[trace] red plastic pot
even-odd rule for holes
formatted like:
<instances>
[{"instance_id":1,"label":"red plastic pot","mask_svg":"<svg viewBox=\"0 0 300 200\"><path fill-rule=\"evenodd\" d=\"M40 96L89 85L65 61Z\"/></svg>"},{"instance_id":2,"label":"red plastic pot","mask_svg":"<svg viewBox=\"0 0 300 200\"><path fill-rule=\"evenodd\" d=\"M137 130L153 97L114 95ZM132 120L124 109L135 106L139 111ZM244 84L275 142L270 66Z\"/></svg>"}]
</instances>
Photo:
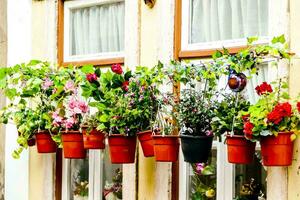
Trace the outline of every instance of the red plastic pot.
<instances>
[{"instance_id":1,"label":"red plastic pot","mask_svg":"<svg viewBox=\"0 0 300 200\"><path fill-rule=\"evenodd\" d=\"M55 153L57 150L57 146L55 142L53 141L51 136L49 132L45 130L43 131L39 131L36 135L37 151L40 153Z\"/></svg>"},{"instance_id":2,"label":"red plastic pot","mask_svg":"<svg viewBox=\"0 0 300 200\"><path fill-rule=\"evenodd\" d=\"M84 149L105 149L105 136L102 132L95 129L93 129L89 132L88 133L86 128L84 128L82 129L83 137Z\"/></svg>"},{"instance_id":3,"label":"red plastic pot","mask_svg":"<svg viewBox=\"0 0 300 200\"><path fill-rule=\"evenodd\" d=\"M136 137L134 136L126 136L118 134L113 134L108 137L109 148L111 161L114 164L118 164L123 163L121 164L129 163L133 163L135 162L136 142Z\"/></svg>"},{"instance_id":4,"label":"red plastic pot","mask_svg":"<svg viewBox=\"0 0 300 200\"><path fill-rule=\"evenodd\" d=\"M179 148L179 140L178 136L172 135L163 136L161 135L152 135L154 147L154 153L156 161L163 162L175 162L178 160Z\"/></svg>"},{"instance_id":5,"label":"red plastic pot","mask_svg":"<svg viewBox=\"0 0 300 200\"><path fill-rule=\"evenodd\" d=\"M240 164L248 164L252 163L254 156L256 143L248 140L243 136L237 135L230 136L232 135L227 135L226 144L227 142L228 161L229 163Z\"/></svg>"},{"instance_id":6,"label":"red plastic pot","mask_svg":"<svg viewBox=\"0 0 300 200\"><path fill-rule=\"evenodd\" d=\"M292 161L293 151L293 143L291 140L291 136L294 132L280 132L277 137L275 136L270 136L262 137L261 142L260 140L261 148L261 153L264 167L265 166L287 166L291 165Z\"/></svg>"},{"instance_id":7,"label":"red plastic pot","mask_svg":"<svg viewBox=\"0 0 300 200\"><path fill-rule=\"evenodd\" d=\"M83 134L78 131L63 131L62 134L63 149L64 155L65 158L76 159L84 159L86 156L86 150L84 149L83 142Z\"/></svg>"},{"instance_id":8,"label":"red plastic pot","mask_svg":"<svg viewBox=\"0 0 300 200\"><path fill-rule=\"evenodd\" d=\"M143 153L145 157L153 157L154 155L154 150L152 136L152 131L150 130L146 130L148 131L144 131L137 134L139 140L143 151Z\"/></svg>"}]
</instances>

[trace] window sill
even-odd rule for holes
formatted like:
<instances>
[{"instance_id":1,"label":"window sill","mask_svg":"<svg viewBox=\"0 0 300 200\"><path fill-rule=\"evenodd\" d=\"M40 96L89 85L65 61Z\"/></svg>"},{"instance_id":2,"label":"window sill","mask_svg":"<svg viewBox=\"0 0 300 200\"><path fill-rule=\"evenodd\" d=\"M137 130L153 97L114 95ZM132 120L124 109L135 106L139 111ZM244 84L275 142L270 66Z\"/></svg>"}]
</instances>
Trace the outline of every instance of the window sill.
<instances>
[{"instance_id":1,"label":"window sill","mask_svg":"<svg viewBox=\"0 0 300 200\"><path fill-rule=\"evenodd\" d=\"M70 65L81 66L89 64L91 64L95 66L105 66L117 63L122 64L124 63L124 57L118 57L114 58L110 58L98 59L89 60L79 61L65 62L59 63L61 67L62 66L66 66Z\"/></svg>"}]
</instances>

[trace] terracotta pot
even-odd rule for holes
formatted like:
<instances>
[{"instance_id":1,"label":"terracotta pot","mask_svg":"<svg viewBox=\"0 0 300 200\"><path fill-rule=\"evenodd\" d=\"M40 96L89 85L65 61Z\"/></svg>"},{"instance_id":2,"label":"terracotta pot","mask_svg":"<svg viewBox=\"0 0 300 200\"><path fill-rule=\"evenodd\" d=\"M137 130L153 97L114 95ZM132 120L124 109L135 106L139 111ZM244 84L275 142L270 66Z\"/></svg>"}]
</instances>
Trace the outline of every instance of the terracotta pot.
<instances>
[{"instance_id":1,"label":"terracotta pot","mask_svg":"<svg viewBox=\"0 0 300 200\"><path fill-rule=\"evenodd\" d=\"M154 155L154 150L152 136L152 131L150 130L146 130L148 131L144 131L137 134L139 140L143 151L143 153L145 157L153 157Z\"/></svg>"},{"instance_id":2,"label":"terracotta pot","mask_svg":"<svg viewBox=\"0 0 300 200\"><path fill-rule=\"evenodd\" d=\"M63 131L62 134L63 149L64 155L65 158L76 159L84 159L86 156L86 150L84 149L83 142L83 134L78 131Z\"/></svg>"},{"instance_id":3,"label":"terracotta pot","mask_svg":"<svg viewBox=\"0 0 300 200\"><path fill-rule=\"evenodd\" d=\"M154 147L154 153L156 161L163 162L175 162L178 160L179 148L179 140L178 136L172 135L163 136L161 135L152 135Z\"/></svg>"},{"instance_id":4,"label":"terracotta pot","mask_svg":"<svg viewBox=\"0 0 300 200\"><path fill-rule=\"evenodd\" d=\"M254 156L256 143L246 139L244 136L238 135L227 135L226 137L227 149L228 157L228 161L229 163L240 164L248 164L252 163Z\"/></svg>"},{"instance_id":5,"label":"terracotta pot","mask_svg":"<svg viewBox=\"0 0 300 200\"><path fill-rule=\"evenodd\" d=\"M133 163L135 162L136 142L136 137L134 136L126 136L118 134L113 134L108 137L109 148L111 161L113 164L124 163L122 164L129 163Z\"/></svg>"},{"instance_id":6,"label":"terracotta pot","mask_svg":"<svg viewBox=\"0 0 300 200\"><path fill-rule=\"evenodd\" d=\"M290 138L293 133L294 132L280 132L277 137L273 136L269 136L263 137L262 138L260 142L261 146L261 153L264 167L265 166L287 166L291 165L292 161L293 149L293 143Z\"/></svg>"},{"instance_id":7,"label":"terracotta pot","mask_svg":"<svg viewBox=\"0 0 300 200\"><path fill-rule=\"evenodd\" d=\"M43 130L44 131L39 131L36 135L37 151L40 153L55 153L57 149L57 145L56 144L52 139L51 135L50 135L49 131Z\"/></svg>"},{"instance_id":8,"label":"terracotta pot","mask_svg":"<svg viewBox=\"0 0 300 200\"><path fill-rule=\"evenodd\" d=\"M83 137L83 141L85 150L86 149L105 149L105 136L102 132L95 129L93 129L88 133L86 128L84 128L82 129Z\"/></svg>"},{"instance_id":9,"label":"terracotta pot","mask_svg":"<svg viewBox=\"0 0 300 200\"><path fill-rule=\"evenodd\" d=\"M180 136L181 140L181 146L185 161L191 163L200 163L207 162L208 158L209 158L212 146L213 136L194 136L186 135L182 135Z\"/></svg>"}]
</instances>

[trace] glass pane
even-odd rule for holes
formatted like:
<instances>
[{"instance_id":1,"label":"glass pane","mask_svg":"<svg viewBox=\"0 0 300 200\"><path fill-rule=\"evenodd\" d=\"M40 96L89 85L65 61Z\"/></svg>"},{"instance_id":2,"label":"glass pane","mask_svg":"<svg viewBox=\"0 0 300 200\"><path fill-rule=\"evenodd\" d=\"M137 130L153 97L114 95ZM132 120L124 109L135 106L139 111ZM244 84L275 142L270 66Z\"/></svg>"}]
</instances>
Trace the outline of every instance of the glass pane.
<instances>
[{"instance_id":1,"label":"glass pane","mask_svg":"<svg viewBox=\"0 0 300 200\"><path fill-rule=\"evenodd\" d=\"M251 36L268 36L268 19L269 11L268 13L269 1L267 0L190 0L190 20L189 43L198 43L245 38Z\"/></svg>"},{"instance_id":2,"label":"glass pane","mask_svg":"<svg viewBox=\"0 0 300 200\"><path fill-rule=\"evenodd\" d=\"M256 156L254 161L252 164L248 165L236 165L235 170L235 192L236 200L265 200L266 198L266 172L265 168L261 165L260 160ZM259 153L256 154L259 155Z\"/></svg>"},{"instance_id":3,"label":"glass pane","mask_svg":"<svg viewBox=\"0 0 300 200\"><path fill-rule=\"evenodd\" d=\"M70 28L69 32L70 40L70 55L84 55L101 53L110 52L118 52L123 51L124 47L124 22L125 4L126 3L122 2L115 3L103 4L89 7L79 8L74 9L70 10Z\"/></svg>"},{"instance_id":4,"label":"glass pane","mask_svg":"<svg viewBox=\"0 0 300 200\"><path fill-rule=\"evenodd\" d=\"M209 165L199 164L201 163L189 165L188 169L189 173L189 199L192 200L216 200L216 162L217 160L216 155L217 151L213 149L211 159L208 163L210 163Z\"/></svg>"},{"instance_id":5,"label":"glass pane","mask_svg":"<svg viewBox=\"0 0 300 200\"><path fill-rule=\"evenodd\" d=\"M89 163L88 158L84 159L71 159L70 162L70 173L71 185L71 189L70 200L88 200L88 183L89 171Z\"/></svg>"},{"instance_id":6,"label":"glass pane","mask_svg":"<svg viewBox=\"0 0 300 200\"><path fill-rule=\"evenodd\" d=\"M103 191L103 199L108 200L117 200L122 199L122 165L120 164L111 164L109 156L109 152L108 148L106 148L103 154L103 177L104 187L102 191Z\"/></svg>"}]
</instances>

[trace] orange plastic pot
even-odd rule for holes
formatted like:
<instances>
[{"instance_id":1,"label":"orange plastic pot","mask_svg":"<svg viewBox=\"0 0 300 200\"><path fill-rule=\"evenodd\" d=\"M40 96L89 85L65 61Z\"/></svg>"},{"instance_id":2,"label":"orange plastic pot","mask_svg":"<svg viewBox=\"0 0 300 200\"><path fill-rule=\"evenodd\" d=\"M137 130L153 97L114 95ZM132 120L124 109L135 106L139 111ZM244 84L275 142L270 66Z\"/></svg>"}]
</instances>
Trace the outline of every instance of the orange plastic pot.
<instances>
[{"instance_id":1,"label":"orange plastic pot","mask_svg":"<svg viewBox=\"0 0 300 200\"><path fill-rule=\"evenodd\" d=\"M57 150L57 146L55 142L53 141L51 136L49 132L45 130L43 131L39 131L36 135L37 151L40 153L55 153Z\"/></svg>"},{"instance_id":2,"label":"orange plastic pot","mask_svg":"<svg viewBox=\"0 0 300 200\"><path fill-rule=\"evenodd\" d=\"M277 137L275 136L270 136L262 137L261 142L260 140L261 148L261 152L263 164L265 166L287 166L291 165L292 161L293 151L293 143L291 140L291 136L294 132L280 132Z\"/></svg>"},{"instance_id":3,"label":"orange plastic pot","mask_svg":"<svg viewBox=\"0 0 300 200\"><path fill-rule=\"evenodd\" d=\"M152 136L152 131L150 130L146 130L148 131L144 131L137 134L139 140L143 151L143 153L145 157L153 157L154 155L154 150Z\"/></svg>"},{"instance_id":4,"label":"orange plastic pot","mask_svg":"<svg viewBox=\"0 0 300 200\"><path fill-rule=\"evenodd\" d=\"M105 136L102 132L95 129L93 129L89 132L88 133L86 128L84 128L82 129L83 137L84 149L105 149Z\"/></svg>"},{"instance_id":5,"label":"orange plastic pot","mask_svg":"<svg viewBox=\"0 0 300 200\"><path fill-rule=\"evenodd\" d=\"M62 134L63 149L64 155L65 158L76 159L84 159L86 156L86 150L84 149L83 142L83 135L78 131L63 131Z\"/></svg>"},{"instance_id":6,"label":"orange plastic pot","mask_svg":"<svg viewBox=\"0 0 300 200\"><path fill-rule=\"evenodd\" d=\"M237 135L230 136L232 135L227 135L226 143L227 143L228 162L230 163L239 164L248 164L252 163L254 156L256 143L248 140L243 136Z\"/></svg>"},{"instance_id":7,"label":"orange plastic pot","mask_svg":"<svg viewBox=\"0 0 300 200\"><path fill-rule=\"evenodd\" d=\"M163 136L161 135L152 135L154 147L154 153L156 161L163 162L175 162L178 160L179 148L179 140L178 136L172 135Z\"/></svg>"},{"instance_id":8,"label":"orange plastic pot","mask_svg":"<svg viewBox=\"0 0 300 200\"><path fill-rule=\"evenodd\" d=\"M124 164L129 163L133 163L135 162L136 142L136 137L134 136L126 136L118 134L108 136L109 149L111 162L114 164L120 164L120 163Z\"/></svg>"}]
</instances>

